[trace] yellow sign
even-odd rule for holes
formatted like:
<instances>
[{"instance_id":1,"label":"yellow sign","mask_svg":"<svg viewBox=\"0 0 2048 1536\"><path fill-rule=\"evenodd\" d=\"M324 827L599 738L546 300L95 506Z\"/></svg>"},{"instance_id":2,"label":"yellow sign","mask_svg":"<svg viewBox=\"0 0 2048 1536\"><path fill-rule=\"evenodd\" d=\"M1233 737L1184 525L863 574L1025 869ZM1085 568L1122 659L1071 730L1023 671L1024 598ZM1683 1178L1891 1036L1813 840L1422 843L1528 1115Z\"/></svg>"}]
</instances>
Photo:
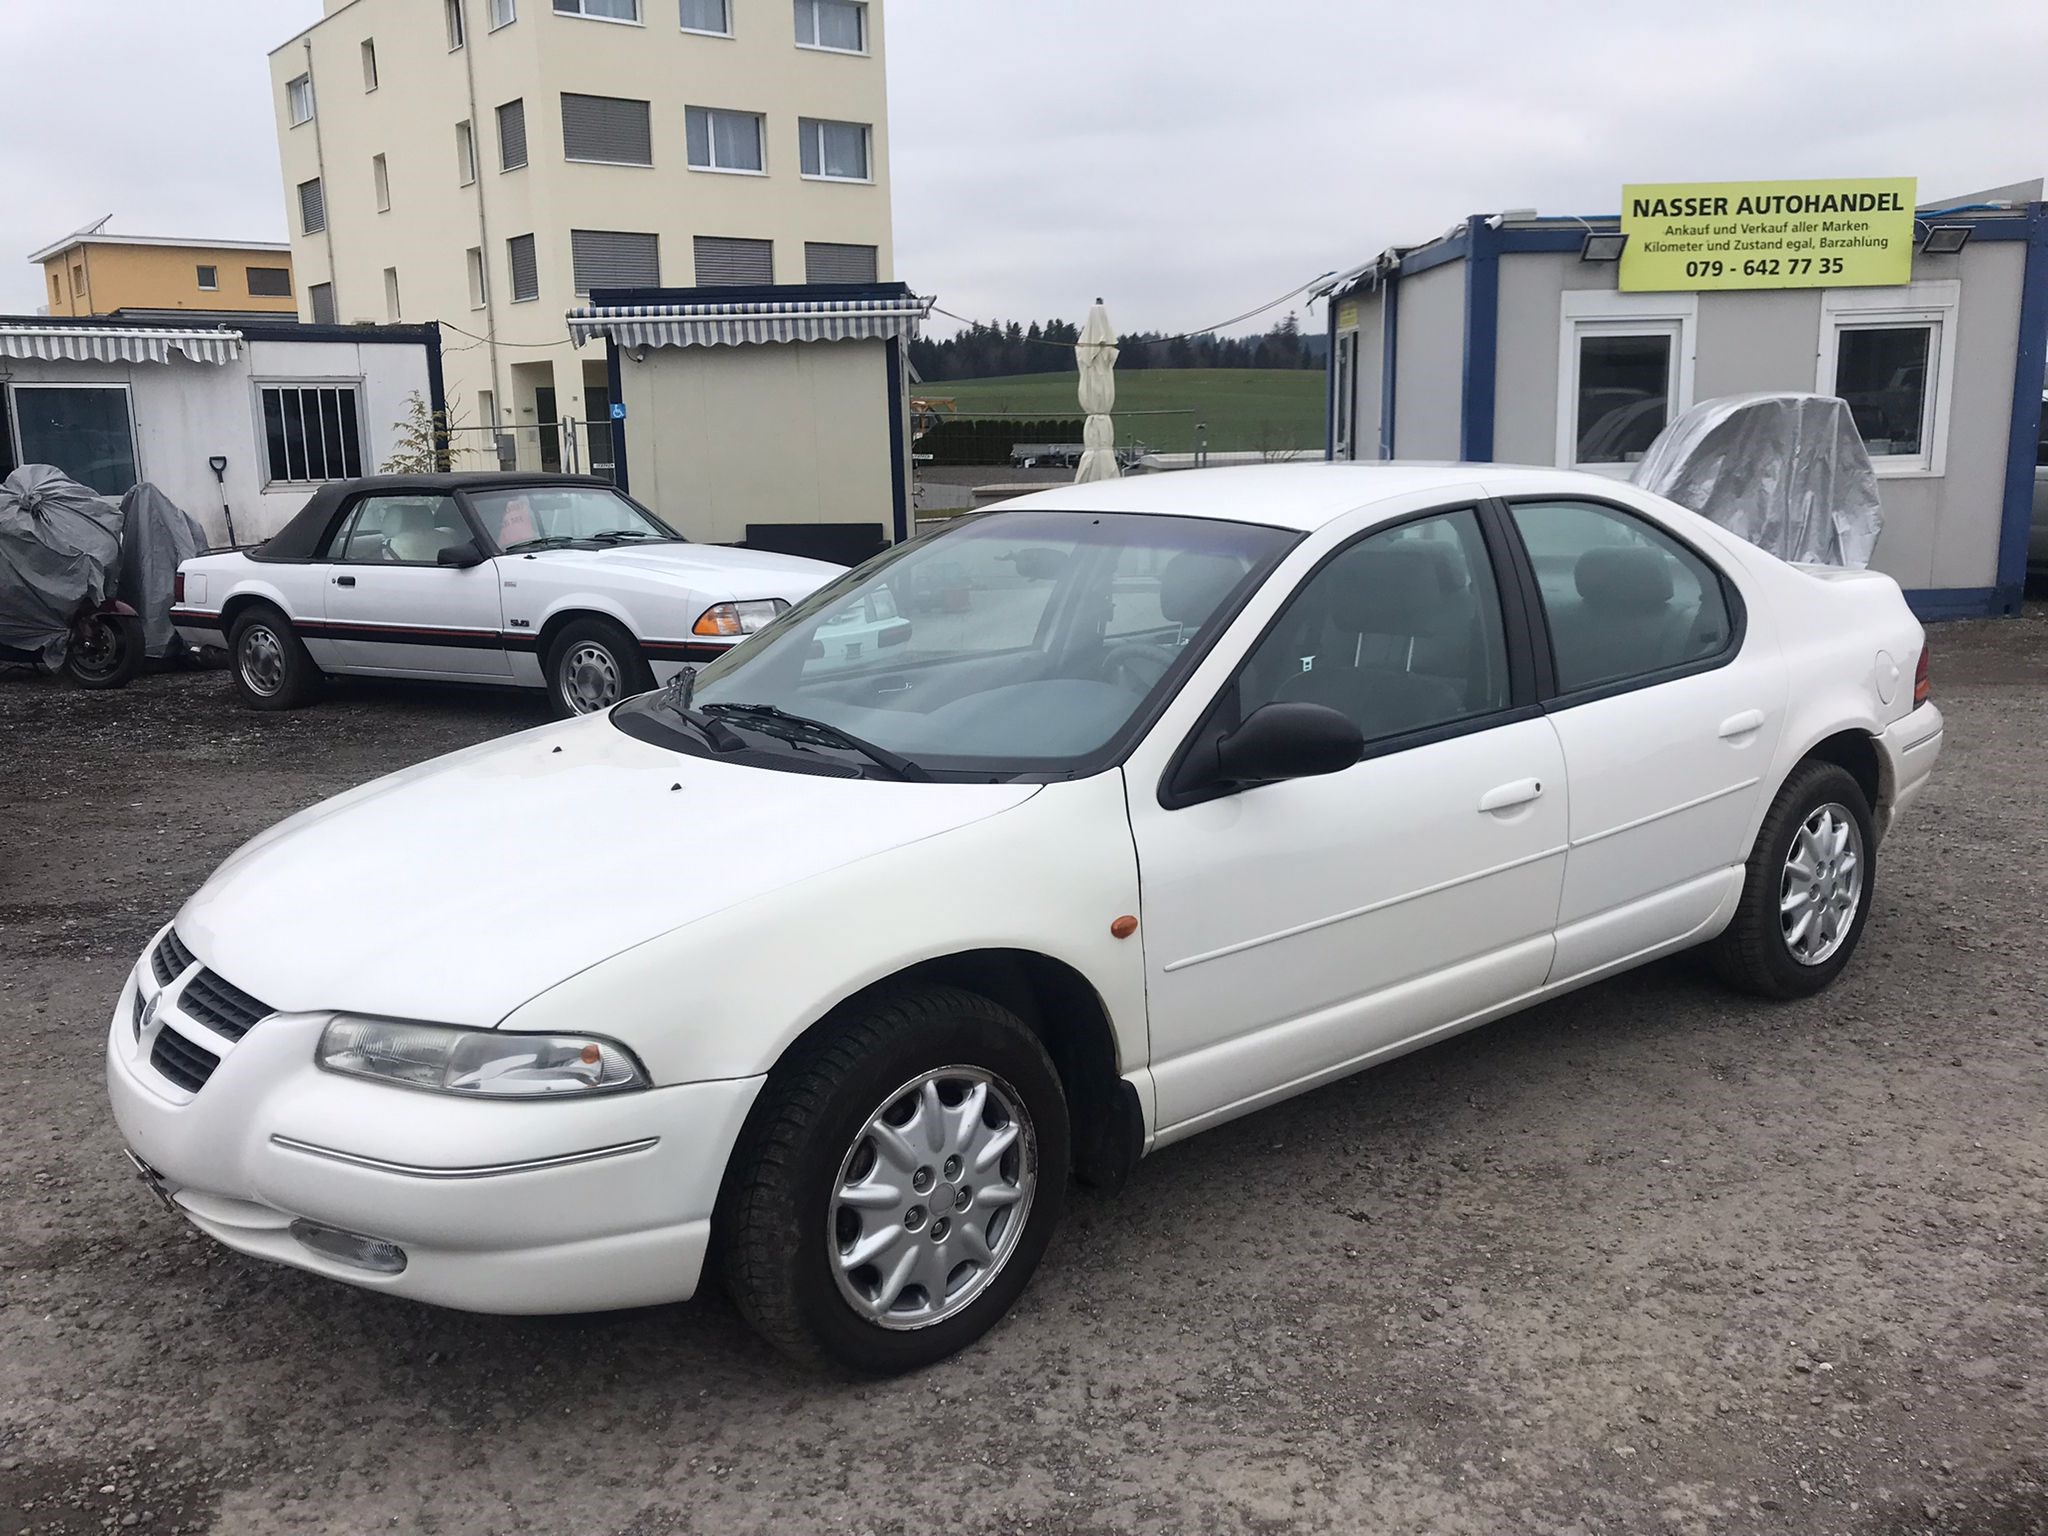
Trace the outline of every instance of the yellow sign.
<instances>
[{"instance_id":1,"label":"yellow sign","mask_svg":"<svg viewBox=\"0 0 2048 1536\"><path fill-rule=\"evenodd\" d=\"M1815 181L1625 185L1620 229L1629 236L1620 259L1619 286L1623 291L1667 291L1899 285L1910 281L1914 241L1914 178Z\"/></svg>"},{"instance_id":2,"label":"yellow sign","mask_svg":"<svg viewBox=\"0 0 2048 1536\"><path fill-rule=\"evenodd\" d=\"M1346 300L1339 303L1336 316L1336 328L1340 330L1357 329L1359 319L1358 306L1355 300Z\"/></svg>"}]
</instances>

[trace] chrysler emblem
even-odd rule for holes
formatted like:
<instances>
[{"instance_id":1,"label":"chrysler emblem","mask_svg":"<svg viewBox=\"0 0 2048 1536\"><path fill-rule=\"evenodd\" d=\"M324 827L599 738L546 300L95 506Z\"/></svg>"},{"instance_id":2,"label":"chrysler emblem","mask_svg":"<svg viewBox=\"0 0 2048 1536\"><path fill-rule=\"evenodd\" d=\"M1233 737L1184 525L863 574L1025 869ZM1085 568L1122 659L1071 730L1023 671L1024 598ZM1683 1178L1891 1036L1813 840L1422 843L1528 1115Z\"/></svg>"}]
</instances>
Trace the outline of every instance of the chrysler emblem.
<instances>
[{"instance_id":1,"label":"chrysler emblem","mask_svg":"<svg viewBox=\"0 0 2048 1536\"><path fill-rule=\"evenodd\" d=\"M146 1032L155 1026L164 995L160 992L146 1001L141 1018L141 1031Z\"/></svg>"}]
</instances>

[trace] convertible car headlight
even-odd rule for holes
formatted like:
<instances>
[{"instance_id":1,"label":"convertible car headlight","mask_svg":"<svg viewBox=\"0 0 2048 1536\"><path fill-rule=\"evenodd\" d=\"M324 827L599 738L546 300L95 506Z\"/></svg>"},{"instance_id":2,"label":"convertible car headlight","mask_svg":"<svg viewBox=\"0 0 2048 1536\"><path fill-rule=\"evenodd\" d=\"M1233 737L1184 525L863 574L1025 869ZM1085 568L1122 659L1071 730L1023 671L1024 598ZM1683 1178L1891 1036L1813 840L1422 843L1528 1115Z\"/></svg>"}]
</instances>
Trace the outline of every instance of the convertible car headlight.
<instances>
[{"instance_id":1,"label":"convertible car headlight","mask_svg":"<svg viewBox=\"0 0 2048 1536\"><path fill-rule=\"evenodd\" d=\"M693 624L693 633L700 636L732 636L751 635L766 627L790 606L784 599L764 599L718 604L705 611Z\"/></svg>"},{"instance_id":2,"label":"convertible car headlight","mask_svg":"<svg viewBox=\"0 0 2048 1536\"><path fill-rule=\"evenodd\" d=\"M339 1016L330 1022L322 1034L315 1059L326 1070L452 1094L499 1098L523 1098L621 1091L649 1086L644 1070L624 1047L606 1040L572 1036L521 1034Z\"/></svg>"}]
</instances>

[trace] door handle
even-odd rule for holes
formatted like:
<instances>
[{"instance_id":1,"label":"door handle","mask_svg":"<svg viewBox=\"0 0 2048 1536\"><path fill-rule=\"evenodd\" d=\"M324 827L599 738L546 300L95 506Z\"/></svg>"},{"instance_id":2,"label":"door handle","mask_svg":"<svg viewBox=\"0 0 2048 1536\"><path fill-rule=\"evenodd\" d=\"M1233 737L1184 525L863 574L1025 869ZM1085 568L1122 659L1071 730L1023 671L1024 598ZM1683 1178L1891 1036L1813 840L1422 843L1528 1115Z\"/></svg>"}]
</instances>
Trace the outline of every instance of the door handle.
<instances>
[{"instance_id":1,"label":"door handle","mask_svg":"<svg viewBox=\"0 0 2048 1536\"><path fill-rule=\"evenodd\" d=\"M356 578L351 575L342 575L334 578L335 584L339 586L348 587L354 587L356 584Z\"/></svg>"},{"instance_id":2,"label":"door handle","mask_svg":"<svg viewBox=\"0 0 2048 1536\"><path fill-rule=\"evenodd\" d=\"M1760 729L1766 717L1761 709L1749 709L1726 718L1720 725L1718 735L1725 740L1749 735Z\"/></svg>"},{"instance_id":3,"label":"door handle","mask_svg":"<svg viewBox=\"0 0 2048 1536\"><path fill-rule=\"evenodd\" d=\"M1494 813L1514 808L1537 799L1544 790L1540 780L1529 778L1499 786L1482 796L1477 807L1481 813Z\"/></svg>"}]
</instances>

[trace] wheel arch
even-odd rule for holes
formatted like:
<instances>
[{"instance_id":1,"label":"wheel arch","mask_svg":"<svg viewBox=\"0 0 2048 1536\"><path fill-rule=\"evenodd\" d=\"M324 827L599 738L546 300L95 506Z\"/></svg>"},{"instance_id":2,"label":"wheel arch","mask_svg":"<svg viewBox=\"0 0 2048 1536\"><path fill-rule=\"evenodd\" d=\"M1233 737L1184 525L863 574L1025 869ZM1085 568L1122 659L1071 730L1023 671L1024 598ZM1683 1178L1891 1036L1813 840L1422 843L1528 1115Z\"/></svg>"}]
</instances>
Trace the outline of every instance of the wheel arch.
<instances>
[{"instance_id":1,"label":"wheel arch","mask_svg":"<svg viewBox=\"0 0 2048 1536\"><path fill-rule=\"evenodd\" d=\"M621 611L603 606L595 600L584 598L552 610L543 620L536 634L537 650L543 663L561 632L571 624L580 620L599 620L618 626L645 654L642 639L628 616Z\"/></svg>"},{"instance_id":2,"label":"wheel arch","mask_svg":"<svg viewBox=\"0 0 2048 1536\"><path fill-rule=\"evenodd\" d=\"M231 592L221 605L219 612L223 644L231 634L234 625L243 614L254 606L266 606L274 609L287 624L296 624L288 605L281 593L267 587L242 587Z\"/></svg>"},{"instance_id":3,"label":"wheel arch","mask_svg":"<svg viewBox=\"0 0 2048 1536\"><path fill-rule=\"evenodd\" d=\"M1888 824L1895 785L1893 767L1879 747L1874 733L1860 727L1848 727L1824 736L1807 747L1792 763L1785 776L1786 780L1803 763L1811 761L1829 762L1847 771L1862 790L1870 810L1874 830L1881 841Z\"/></svg>"}]
</instances>

